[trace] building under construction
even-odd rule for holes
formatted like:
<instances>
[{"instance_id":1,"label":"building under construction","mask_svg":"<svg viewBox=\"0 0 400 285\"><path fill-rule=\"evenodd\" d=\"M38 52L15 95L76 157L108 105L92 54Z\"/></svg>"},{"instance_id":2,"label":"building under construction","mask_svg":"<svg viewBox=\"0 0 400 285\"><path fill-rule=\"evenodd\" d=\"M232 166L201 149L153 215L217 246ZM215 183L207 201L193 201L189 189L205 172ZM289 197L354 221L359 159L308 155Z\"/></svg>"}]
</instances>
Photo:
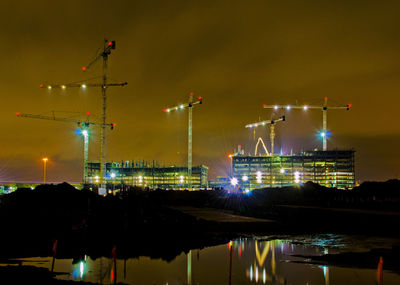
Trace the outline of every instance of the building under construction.
<instances>
[{"instance_id":1,"label":"building under construction","mask_svg":"<svg viewBox=\"0 0 400 285\"><path fill-rule=\"evenodd\" d=\"M188 173L188 167L166 166L156 161L122 161L120 162L112 162L106 163L106 178L109 189L113 185L118 185L135 186L152 189L179 189L184 190L189 188ZM208 166L201 165L192 168L192 185L193 189L203 189L207 187L208 175ZM100 162L88 162L88 184L96 185L100 183Z\"/></svg>"},{"instance_id":2,"label":"building under construction","mask_svg":"<svg viewBox=\"0 0 400 285\"><path fill-rule=\"evenodd\" d=\"M275 114L277 111L288 112L291 110L301 110L305 112L309 110L317 110L322 111L322 129L319 134L322 140L322 151L308 151L293 155L275 155L274 150L275 126L276 122L286 122L286 116L282 116L278 119L274 119L248 124L244 127L254 129L254 136L256 127L270 126L270 133L271 151L269 152L262 139L258 139L255 149L255 156L245 156L243 151L239 148L237 153L231 157L232 161L232 176L231 184L239 187L245 190L251 190L256 188L289 186L304 183L310 181L328 187L334 187L342 189L351 189L355 183L355 169L354 150L327 150L327 143L330 133L327 128L327 114L328 110L350 110L351 104L336 106L328 106L328 100L326 96L322 105L311 105L307 104L301 105L268 105L264 104L263 108L272 109ZM261 143L267 155L261 156L257 156L258 150L258 145Z\"/></svg>"},{"instance_id":3,"label":"building under construction","mask_svg":"<svg viewBox=\"0 0 400 285\"><path fill-rule=\"evenodd\" d=\"M355 167L354 150L330 150L326 151L308 151L295 155L283 155L247 156L240 152L232 157L232 170L233 178L236 178L232 184L237 184L242 190L269 187L278 187L298 185L310 181L328 187L334 187L342 189L351 189L355 183Z\"/></svg>"}]
</instances>

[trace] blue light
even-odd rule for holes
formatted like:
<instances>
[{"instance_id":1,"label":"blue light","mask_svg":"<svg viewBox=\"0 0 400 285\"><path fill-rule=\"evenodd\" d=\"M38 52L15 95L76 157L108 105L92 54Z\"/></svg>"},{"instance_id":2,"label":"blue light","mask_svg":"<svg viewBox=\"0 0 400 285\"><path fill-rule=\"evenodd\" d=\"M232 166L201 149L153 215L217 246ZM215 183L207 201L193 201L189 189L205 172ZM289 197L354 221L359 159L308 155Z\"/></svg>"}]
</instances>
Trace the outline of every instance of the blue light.
<instances>
[{"instance_id":1,"label":"blue light","mask_svg":"<svg viewBox=\"0 0 400 285\"><path fill-rule=\"evenodd\" d=\"M331 136L331 132L329 131L323 132L325 131L320 131L319 134L320 137L323 138L325 137L328 138Z\"/></svg>"},{"instance_id":2,"label":"blue light","mask_svg":"<svg viewBox=\"0 0 400 285\"><path fill-rule=\"evenodd\" d=\"M77 135L81 135L82 134L82 130L80 129L75 129L74 133Z\"/></svg>"}]
</instances>

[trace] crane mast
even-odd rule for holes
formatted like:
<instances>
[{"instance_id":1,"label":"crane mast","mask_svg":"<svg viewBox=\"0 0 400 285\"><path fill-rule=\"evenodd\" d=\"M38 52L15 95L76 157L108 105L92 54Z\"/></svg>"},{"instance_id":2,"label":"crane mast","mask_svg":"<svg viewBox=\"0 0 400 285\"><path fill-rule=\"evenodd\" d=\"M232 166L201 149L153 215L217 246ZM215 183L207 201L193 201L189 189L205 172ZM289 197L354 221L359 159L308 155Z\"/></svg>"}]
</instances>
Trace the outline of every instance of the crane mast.
<instances>
[{"instance_id":1,"label":"crane mast","mask_svg":"<svg viewBox=\"0 0 400 285\"><path fill-rule=\"evenodd\" d=\"M83 185L87 184L88 180L88 164L89 142L89 133L90 125L94 125L96 126L100 125L103 127L110 127L111 131L116 125L115 123L107 124L101 124L89 121L89 119L85 120L79 120L71 118L55 117L55 115L51 116L31 114L17 112L15 116L22 118L28 118L48 120L65 122L72 123L76 123L81 130L82 130L82 134L84 138L84 154L83 163L84 167L83 172Z\"/></svg>"},{"instance_id":2,"label":"crane mast","mask_svg":"<svg viewBox=\"0 0 400 285\"><path fill-rule=\"evenodd\" d=\"M192 190L192 115L193 97L193 93L190 93L188 109L188 186L189 190Z\"/></svg>"},{"instance_id":3,"label":"crane mast","mask_svg":"<svg viewBox=\"0 0 400 285\"><path fill-rule=\"evenodd\" d=\"M101 111L102 117L100 127L101 125L100 132L100 191L103 192L106 190L106 185L105 181L106 173L106 135L107 95L107 91L108 87L113 87L117 86L121 87L127 85L127 82L112 83L108 83L107 78L108 57L111 53L111 50L115 49L116 41L109 41L105 39L103 47L103 51L97 54L95 58L86 66L82 67L82 71L86 71L95 63L102 58L103 60L103 66L102 83L86 84L75 83L67 84L63 84L47 85L41 84L40 87L49 89L56 88L66 89L68 87L78 87L84 89L88 87L100 87L102 96L102 106Z\"/></svg>"},{"instance_id":4,"label":"crane mast","mask_svg":"<svg viewBox=\"0 0 400 285\"><path fill-rule=\"evenodd\" d=\"M108 58L109 52L106 51L106 40L104 43L104 50L102 55L103 59L103 75L102 98L102 123L100 135L101 138L100 145L101 150L100 151L101 158L100 159L100 183L101 187L105 192L106 185L104 181L106 174L106 130L105 126L106 122L106 109L107 97L106 93L107 89L107 68ZM114 44L115 46L115 41Z\"/></svg>"},{"instance_id":5,"label":"crane mast","mask_svg":"<svg viewBox=\"0 0 400 285\"><path fill-rule=\"evenodd\" d=\"M272 109L276 111L279 110L286 110L288 111L292 109L301 109L305 111L309 109L313 109L322 110L322 131L320 134L322 138L323 144L323 151L327 151L327 145L328 131L327 126L328 110L334 110L332 109L341 110L350 110L351 106L353 105L349 104L342 106L328 106L328 99L326 96L324 99L324 103L321 105L268 105L264 104L263 107L267 109Z\"/></svg>"},{"instance_id":6,"label":"crane mast","mask_svg":"<svg viewBox=\"0 0 400 285\"><path fill-rule=\"evenodd\" d=\"M184 104L183 104L169 108L165 108L164 111L168 113L175 110L180 110L188 108L188 189L192 191L192 110L193 106L198 104L202 104L202 97L198 97L198 100L196 101L193 100L193 93L189 93L189 99L188 103Z\"/></svg>"},{"instance_id":7,"label":"crane mast","mask_svg":"<svg viewBox=\"0 0 400 285\"><path fill-rule=\"evenodd\" d=\"M274 148L275 130L275 125L277 122L286 121L285 116L281 116L281 117L275 120L267 120L254 123L245 125L245 128L251 128L261 126L270 125L270 134L271 150L270 154L273 155L274 155Z\"/></svg>"}]
</instances>

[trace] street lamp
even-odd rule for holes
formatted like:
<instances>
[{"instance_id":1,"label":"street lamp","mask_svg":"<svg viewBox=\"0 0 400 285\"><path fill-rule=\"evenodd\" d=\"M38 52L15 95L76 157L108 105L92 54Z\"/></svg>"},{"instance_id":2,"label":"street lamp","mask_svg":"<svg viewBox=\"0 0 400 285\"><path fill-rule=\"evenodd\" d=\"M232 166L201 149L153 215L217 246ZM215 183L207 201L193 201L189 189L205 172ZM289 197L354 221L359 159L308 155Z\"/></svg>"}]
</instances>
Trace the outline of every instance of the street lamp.
<instances>
[{"instance_id":1,"label":"street lamp","mask_svg":"<svg viewBox=\"0 0 400 285\"><path fill-rule=\"evenodd\" d=\"M233 174L233 154L229 154L228 157L229 159L230 157L230 164L229 169L231 177Z\"/></svg>"},{"instance_id":2,"label":"street lamp","mask_svg":"<svg viewBox=\"0 0 400 285\"><path fill-rule=\"evenodd\" d=\"M46 183L46 166L48 159L47 157L43 158L42 157L42 161L44 162L44 178L43 179L45 185Z\"/></svg>"}]
</instances>

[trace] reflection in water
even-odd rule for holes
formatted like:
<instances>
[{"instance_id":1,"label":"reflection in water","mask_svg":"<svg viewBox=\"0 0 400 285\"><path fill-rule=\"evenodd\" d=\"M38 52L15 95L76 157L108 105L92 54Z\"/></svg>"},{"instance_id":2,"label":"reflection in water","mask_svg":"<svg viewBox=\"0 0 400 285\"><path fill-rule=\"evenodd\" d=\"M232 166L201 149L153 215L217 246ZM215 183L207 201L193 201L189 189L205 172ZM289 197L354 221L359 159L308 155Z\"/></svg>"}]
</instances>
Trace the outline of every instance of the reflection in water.
<instances>
[{"instance_id":1,"label":"reflection in water","mask_svg":"<svg viewBox=\"0 0 400 285\"><path fill-rule=\"evenodd\" d=\"M81 279L83 279L84 276L87 272L87 266L86 259L87 261L87 257L85 254L84 259L85 260L81 260L77 263L75 263L72 273L72 276L74 280Z\"/></svg>"},{"instance_id":2,"label":"reflection in water","mask_svg":"<svg viewBox=\"0 0 400 285\"><path fill-rule=\"evenodd\" d=\"M187 255L187 284L190 285L192 284L192 251L191 249Z\"/></svg>"},{"instance_id":3,"label":"reflection in water","mask_svg":"<svg viewBox=\"0 0 400 285\"><path fill-rule=\"evenodd\" d=\"M229 271L228 284L231 285L232 281L232 264L233 248L233 243L231 240L228 244L229 252Z\"/></svg>"},{"instance_id":4,"label":"reflection in water","mask_svg":"<svg viewBox=\"0 0 400 285\"><path fill-rule=\"evenodd\" d=\"M274 282L279 279L276 273L276 268L275 245L276 243L280 243L279 246L282 253L283 247L283 243L279 240L263 242L260 243L256 240L254 240L255 255L255 259L249 270L247 274L246 274L251 281L259 282L259 279L264 285L267 281L270 282ZM270 258L269 262L270 266L270 274L267 274L267 269L268 263L265 262L269 254L270 252ZM259 278L259 272L262 272L262 278ZM262 248L262 252L260 254L260 248Z\"/></svg>"},{"instance_id":5,"label":"reflection in water","mask_svg":"<svg viewBox=\"0 0 400 285\"><path fill-rule=\"evenodd\" d=\"M112 284L118 281L128 284L161 285L205 284L203 285L222 284L234 285L239 284L304 284L325 285L348 284L382 284L385 278L385 285L400 284L400 276L383 270L383 260L377 262L377 266L374 270L368 269L342 268L323 266L316 266L303 263L306 259L293 255L319 255L328 253L327 247L293 243L283 240L265 240L253 238L235 240L223 245L206 248L182 254L169 263L159 259L152 259L144 257L120 260L113 258L100 258L94 261L89 257L85 256L75 260L57 259L54 270L56 272L65 272L69 275L60 275L56 278L93 282L101 284ZM23 259L23 265L44 266L51 269L52 257L46 258ZM335 249L329 249L329 253L336 253ZM194 252L198 258L192 258Z\"/></svg>"}]
</instances>

